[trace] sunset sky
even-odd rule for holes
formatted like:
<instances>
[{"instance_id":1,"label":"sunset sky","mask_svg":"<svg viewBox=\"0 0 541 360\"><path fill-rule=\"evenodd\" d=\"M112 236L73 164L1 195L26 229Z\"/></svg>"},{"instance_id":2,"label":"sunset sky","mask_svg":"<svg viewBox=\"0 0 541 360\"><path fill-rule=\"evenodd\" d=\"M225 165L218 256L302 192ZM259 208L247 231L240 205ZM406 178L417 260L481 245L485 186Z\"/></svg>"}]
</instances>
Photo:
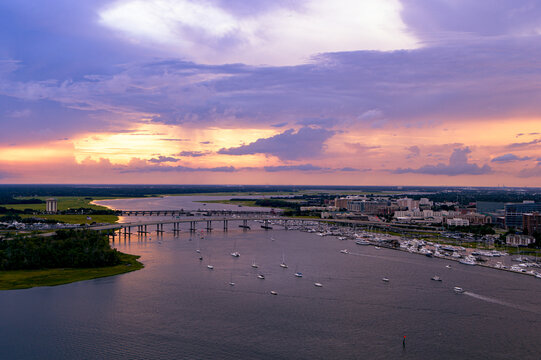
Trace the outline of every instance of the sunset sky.
<instances>
[{"instance_id":1,"label":"sunset sky","mask_svg":"<svg viewBox=\"0 0 541 360\"><path fill-rule=\"evenodd\" d=\"M541 186L541 2L536 0L341 0L60 0L38 1L2 0L0 10L0 183L89 183L396 185Z\"/></svg>"}]
</instances>

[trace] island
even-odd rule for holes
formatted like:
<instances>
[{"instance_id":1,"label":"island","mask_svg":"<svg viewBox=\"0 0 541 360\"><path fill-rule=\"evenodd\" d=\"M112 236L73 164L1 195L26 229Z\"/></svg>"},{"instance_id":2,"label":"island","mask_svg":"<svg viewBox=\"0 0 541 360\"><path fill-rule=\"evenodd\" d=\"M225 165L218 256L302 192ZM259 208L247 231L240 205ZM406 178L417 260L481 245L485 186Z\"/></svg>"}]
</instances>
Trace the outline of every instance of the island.
<instances>
[{"instance_id":1,"label":"island","mask_svg":"<svg viewBox=\"0 0 541 360\"><path fill-rule=\"evenodd\" d=\"M0 290L22 289L40 286L51 286L116 275L141 269L145 266L137 260L139 256L122 253L111 247L107 235L91 230L59 230L52 234L27 236L19 235L0 241Z\"/></svg>"}]
</instances>

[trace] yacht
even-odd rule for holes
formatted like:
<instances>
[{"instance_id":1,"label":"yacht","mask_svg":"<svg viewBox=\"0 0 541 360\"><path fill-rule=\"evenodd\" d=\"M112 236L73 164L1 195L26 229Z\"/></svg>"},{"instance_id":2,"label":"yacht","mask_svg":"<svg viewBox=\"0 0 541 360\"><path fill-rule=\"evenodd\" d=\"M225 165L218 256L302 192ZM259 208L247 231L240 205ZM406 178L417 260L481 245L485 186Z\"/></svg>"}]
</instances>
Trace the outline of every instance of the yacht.
<instances>
[{"instance_id":1,"label":"yacht","mask_svg":"<svg viewBox=\"0 0 541 360\"><path fill-rule=\"evenodd\" d=\"M302 276L303 278L303 274L300 272L295 272L294 276L297 277L301 278Z\"/></svg>"},{"instance_id":2,"label":"yacht","mask_svg":"<svg viewBox=\"0 0 541 360\"><path fill-rule=\"evenodd\" d=\"M389 278L385 277L383 277L382 280L384 282L389 282L390 281Z\"/></svg>"},{"instance_id":3,"label":"yacht","mask_svg":"<svg viewBox=\"0 0 541 360\"><path fill-rule=\"evenodd\" d=\"M322 287L324 285L320 284L322 283L316 282L315 281L314 286L318 287Z\"/></svg>"},{"instance_id":4,"label":"yacht","mask_svg":"<svg viewBox=\"0 0 541 360\"><path fill-rule=\"evenodd\" d=\"M344 241L342 240L347 240L347 238L343 236L339 237L338 236L338 240Z\"/></svg>"},{"instance_id":5,"label":"yacht","mask_svg":"<svg viewBox=\"0 0 541 360\"><path fill-rule=\"evenodd\" d=\"M240 257L240 253L235 251L236 252L232 252L231 255L233 257Z\"/></svg>"},{"instance_id":6,"label":"yacht","mask_svg":"<svg viewBox=\"0 0 541 360\"><path fill-rule=\"evenodd\" d=\"M270 292L271 295L277 295L278 293L276 291L272 290Z\"/></svg>"},{"instance_id":7,"label":"yacht","mask_svg":"<svg viewBox=\"0 0 541 360\"><path fill-rule=\"evenodd\" d=\"M455 293L460 294L465 292L465 290L463 288L455 286L453 289Z\"/></svg>"},{"instance_id":8,"label":"yacht","mask_svg":"<svg viewBox=\"0 0 541 360\"><path fill-rule=\"evenodd\" d=\"M252 268L257 268L260 267L256 264L255 259L254 259L251 265Z\"/></svg>"},{"instance_id":9,"label":"yacht","mask_svg":"<svg viewBox=\"0 0 541 360\"><path fill-rule=\"evenodd\" d=\"M256 276L260 279L265 279L265 276L263 274L259 274Z\"/></svg>"},{"instance_id":10,"label":"yacht","mask_svg":"<svg viewBox=\"0 0 541 360\"><path fill-rule=\"evenodd\" d=\"M474 256L470 255L469 255L464 258L459 260L459 263L467 265L476 265L477 263Z\"/></svg>"},{"instance_id":11,"label":"yacht","mask_svg":"<svg viewBox=\"0 0 541 360\"><path fill-rule=\"evenodd\" d=\"M370 245L370 243L366 240L362 239L358 239L360 240L355 241L355 244L360 245Z\"/></svg>"},{"instance_id":12,"label":"yacht","mask_svg":"<svg viewBox=\"0 0 541 360\"><path fill-rule=\"evenodd\" d=\"M211 270L215 269L214 268L214 266L209 264L208 266L207 264L207 268Z\"/></svg>"}]
</instances>

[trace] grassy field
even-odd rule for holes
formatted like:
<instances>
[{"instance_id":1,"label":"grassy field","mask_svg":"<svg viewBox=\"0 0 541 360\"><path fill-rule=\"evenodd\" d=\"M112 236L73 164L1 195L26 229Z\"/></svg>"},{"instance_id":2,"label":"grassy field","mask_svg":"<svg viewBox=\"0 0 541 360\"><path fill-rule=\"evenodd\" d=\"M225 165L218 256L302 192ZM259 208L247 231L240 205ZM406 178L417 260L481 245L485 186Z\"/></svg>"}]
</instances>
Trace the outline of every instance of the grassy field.
<instances>
[{"instance_id":1,"label":"grassy field","mask_svg":"<svg viewBox=\"0 0 541 360\"><path fill-rule=\"evenodd\" d=\"M145 266L137 260L140 256L125 254L121 253L121 258L123 263L117 266L98 268L72 269L71 268L61 269L27 270L5 271L0 271L0 290L8 290L23 289L41 286L53 286L71 283L73 282L117 275L141 269Z\"/></svg>"},{"instance_id":2,"label":"grassy field","mask_svg":"<svg viewBox=\"0 0 541 360\"><path fill-rule=\"evenodd\" d=\"M91 201L96 200L100 200L111 199L104 197L102 198L98 197L94 198L88 197L55 197L58 202L58 210L66 210L76 208L89 208L97 210L103 210L107 208L101 206L90 204ZM46 204L44 203L42 204L0 204L0 206L13 209L19 210L30 209L40 211L46 211ZM50 197L35 197L38 199L45 200Z\"/></svg>"},{"instance_id":3,"label":"grassy field","mask_svg":"<svg viewBox=\"0 0 541 360\"><path fill-rule=\"evenodd\" d=\"M46 219L50 219L70 224L91 224L92 222L101 223L115 223L119 218L115 215L66 215L46 214L33 215L29 214L20 214L21 218L29 218L33 217ZM90 219L86 218L89 216Z\"/></svg>"},{"instance_id":4,"label":"grassy field","mask_svg":"<svg viewBox=\"0 0 541 360\"><path fill-rule=\"evenodd\" d=\"M55 220L71 224L89 224L93 222L100 223L114 223L118 221L118 217L115 215L90 215L92 219L87 219L87 215L71 215L49 214L29 215L31 214L20 214L22 218L36 217ZM96 210L106 210L106 207L90 204L91 201L98 200L111 199L104 197L56 197L58 204L58 210L64 210L80 208L88 208ZM0 204L1 207L19 210L30 209L38 211L45 211L45 204ZM36 197L39 199L45 200L49 197Z\"/></svg>"}]
</instances>

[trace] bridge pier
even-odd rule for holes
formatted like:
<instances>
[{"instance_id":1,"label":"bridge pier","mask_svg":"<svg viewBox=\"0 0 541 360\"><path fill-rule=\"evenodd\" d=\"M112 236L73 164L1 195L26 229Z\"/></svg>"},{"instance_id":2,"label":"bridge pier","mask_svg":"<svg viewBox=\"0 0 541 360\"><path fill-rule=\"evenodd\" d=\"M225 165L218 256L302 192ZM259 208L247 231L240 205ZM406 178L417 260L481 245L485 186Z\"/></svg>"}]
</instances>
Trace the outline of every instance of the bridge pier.
<instances>
[{"instance_id":1,"label":"bridge pier","mask_svg":"<svg viewBox=\"0 0 541 360\"><path fill-rule=\"evenodd\" d=\"M228 231L228 221L224 219L223 224L223 229L224 233L226 231Z\"/></svg>"},{"instance_id":2,"label":"bridge pier","mask_svg":"<svg viewBox=\"0 0 541 360\"><path fill-rule=\"evenodd\" d=\"M162 224L158 223L157 225L156 223L157 227L156 232L157 234L165 232L163 230L163 222Z\"/></svg>"},{"instance_id":3,"label":"bridge pier","mask_svg":"<svg viewBox=\"0 0 541 360\"><path fill-rule=\"evenodd\" d=\"M206 224L206 229L207 231L211 231L212 229L212 222L211 220L207 220L206 222L207 226Z\"/></svg>"},{"instance_id":4,"label":"bridge pier","mask_svg":"<svg viewBox=\"0 0 541 360\"><path fill-rule=\"evenodd\" d=\"M190 221L190 232L195 232L196 230L196 222L194 221Z\"/></svg>"}]
</instances>

